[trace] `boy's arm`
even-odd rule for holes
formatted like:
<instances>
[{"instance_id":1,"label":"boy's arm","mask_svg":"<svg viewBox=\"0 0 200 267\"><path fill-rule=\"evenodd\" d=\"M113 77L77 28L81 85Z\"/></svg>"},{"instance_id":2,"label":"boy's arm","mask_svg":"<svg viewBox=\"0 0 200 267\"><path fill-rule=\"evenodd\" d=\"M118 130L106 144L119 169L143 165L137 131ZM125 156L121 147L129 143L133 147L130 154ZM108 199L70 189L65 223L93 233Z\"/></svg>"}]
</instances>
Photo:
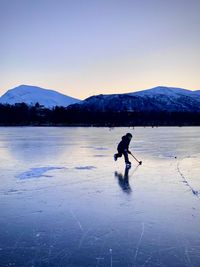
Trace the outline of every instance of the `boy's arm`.
<instances>
[{"instance_id":1,"label":"boy's arm","mask_svg":"<svg viewBox=\"0 0 200 267\"><path fill-rule=\"evenodd\" d=\"M131 154L131 151L129 149L129 145L128 143L127 150L128 154Z\"/></svg>"},{"instance_id":2,"label":"boy's arm","mask_svg":"<svg viewBox=\"0 0 200 267\"><path fill-rule=\"evenodd\" d=\"M132 154L130 150L129 152L129 149L124 149L124 152L125 150L128 154Z\"/></svg>"},{"instance_id":3,"label":"boy's arm","mask_svg":"<svg viewBox=\"0 0 200 267\"><path fill-rule=\"evenodd\" d=\"M129 149L130 140L127 145L127 150L128 154L131 154L131 151Z\"/></svg>"}]
</instances>

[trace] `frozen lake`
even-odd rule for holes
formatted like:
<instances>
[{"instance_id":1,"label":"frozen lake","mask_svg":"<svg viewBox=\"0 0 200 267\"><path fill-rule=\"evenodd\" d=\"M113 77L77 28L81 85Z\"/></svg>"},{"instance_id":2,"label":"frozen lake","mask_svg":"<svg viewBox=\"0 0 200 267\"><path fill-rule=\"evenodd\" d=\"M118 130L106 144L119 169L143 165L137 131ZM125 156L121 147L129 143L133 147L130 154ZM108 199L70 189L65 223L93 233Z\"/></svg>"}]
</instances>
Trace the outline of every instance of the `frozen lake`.
<instances>
[{"instance_id":1,"label":"frozen lake","mask_svg":"<svg viewBox=\"0 0 200 267\"><path fill-rule=\"evenodd\" d=\"M74 128L0 127L0 263L0 267L13 266L25 267L127 267L200 267L200 127L134 128ZM136 157L144 163L139 167L131 157L132 169L125 171L123 158L114 163L113 155L116 151L116 147L121 138L126 132L130 132L134 135L129 148Z\"/></svg>"}]
</instances>

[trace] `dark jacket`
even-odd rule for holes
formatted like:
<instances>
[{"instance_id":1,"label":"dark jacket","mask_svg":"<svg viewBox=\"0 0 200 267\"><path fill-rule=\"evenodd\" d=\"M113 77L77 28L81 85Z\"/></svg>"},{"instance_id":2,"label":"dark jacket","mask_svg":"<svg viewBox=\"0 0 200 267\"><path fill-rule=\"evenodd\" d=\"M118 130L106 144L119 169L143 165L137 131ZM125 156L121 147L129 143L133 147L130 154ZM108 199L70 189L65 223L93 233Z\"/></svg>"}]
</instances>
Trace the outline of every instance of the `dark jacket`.
<instances>
[{"instance_id":1,"label":"dark jacket","mask_svg":"<svg viewBox=\"0 0 200 267\"><path fill-rule=\"evenodd\" d=\"M126 151L130 152L129 149L130 140L126 135L122 137L122 139L118 145L117 149L118 149L119 152L123 152L124 150L128 150Z\"/></svg>"}]
</instances>

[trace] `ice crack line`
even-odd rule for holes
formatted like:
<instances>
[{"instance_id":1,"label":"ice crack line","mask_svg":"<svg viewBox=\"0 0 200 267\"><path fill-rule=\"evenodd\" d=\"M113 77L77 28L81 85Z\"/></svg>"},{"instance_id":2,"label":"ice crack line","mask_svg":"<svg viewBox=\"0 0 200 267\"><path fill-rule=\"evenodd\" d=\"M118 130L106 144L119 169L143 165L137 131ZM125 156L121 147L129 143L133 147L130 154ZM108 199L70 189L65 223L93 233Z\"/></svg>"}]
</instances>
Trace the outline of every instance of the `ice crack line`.
<instances>
[{"instance_id":1,"label":"ice crack line","mask_svg":"<svg viewBox=\"0 0 200 267\"><path fill-rule=\"evenodd\" d=\"M193 265L189 256L188 250L186 246L185 249L185 255L189 266L192 267L193 267Z\"/></svg>"},{"instance_id":2,"label":"ice crack line","mask_svg":"<svg viewBox=\"0 0 200 267\"><path fill-rule=\"evenodd\" d=\"M112 267L113 265L113 258L112 253L112 249L111 247L109 251L110 253L110 258L111 256L110 261L111 259L110 263L110 266Z\"/></svg>"},{"instance_id":3,"label":"ice crack line","mask_svg":"<svg viewBox=\"0 0 200 267\"><path fill-rule=\"evenodd\" d=\"M134 263L133 267L137 266L136 265L137 256L139 251L140 246L144 233L144 221L142 224L142 229L140 237L138 242L137 245L134 258Z\"/></svg>"},{"instance_id":4,"label":"ice crack line","mask_svg":"<svg viewBox=\"0 0 200 267\"><path fill-rule=\"evenodd\" d=\"M101 260L103 261L105 259L102 257L97 257L96 260L97 260L97 264L96 267L98 267Z\"/></svg>"},{"instance_id":5,"label":"ice crack line","mask_svg":"<svg viewBox=\"0 0 200 267\"><path fill-rule=\"evenodd\" d=\"M77 218L72 210L70 210L70 214L71 213L73 218L74 218L78 225L81 231L83 232L83 228L80 222Z\"/></svg>"},{"instance_id":6,"label":"ice crack line","mask_svg":"<svg viewBox=\"0 0 200 267\"><path fill-rule=\"evenodd\" d=\"M180 166L179 168L180 162L178 162L177 165L177 170L180 175L185 183L190 189L194 195L200 199L200 196L198 191L194 190L194 189L188 182L186 178L180 170Z\"/></svg>"}]
</instances>

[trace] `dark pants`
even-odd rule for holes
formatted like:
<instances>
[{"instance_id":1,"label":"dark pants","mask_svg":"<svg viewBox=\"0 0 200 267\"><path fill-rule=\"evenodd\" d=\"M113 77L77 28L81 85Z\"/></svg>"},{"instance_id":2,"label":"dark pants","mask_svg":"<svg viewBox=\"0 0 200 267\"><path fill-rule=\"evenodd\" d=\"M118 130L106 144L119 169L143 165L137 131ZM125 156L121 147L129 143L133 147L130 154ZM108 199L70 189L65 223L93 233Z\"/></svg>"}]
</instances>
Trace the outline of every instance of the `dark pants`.
<instances>
[{"instance_id":1,"label":"dark pants","mask_svg":"<svg viewBox=\"0 0 200 267\"><path fill-rule=\"evenodd\" d=\"M121 157L123 156L121 155L124 155L125 163L129 163L128 153L127 150L122 150L124 151L118 150L118 153L114 155L116 155L116 158Z\"/></svg>"}]
</instances>

